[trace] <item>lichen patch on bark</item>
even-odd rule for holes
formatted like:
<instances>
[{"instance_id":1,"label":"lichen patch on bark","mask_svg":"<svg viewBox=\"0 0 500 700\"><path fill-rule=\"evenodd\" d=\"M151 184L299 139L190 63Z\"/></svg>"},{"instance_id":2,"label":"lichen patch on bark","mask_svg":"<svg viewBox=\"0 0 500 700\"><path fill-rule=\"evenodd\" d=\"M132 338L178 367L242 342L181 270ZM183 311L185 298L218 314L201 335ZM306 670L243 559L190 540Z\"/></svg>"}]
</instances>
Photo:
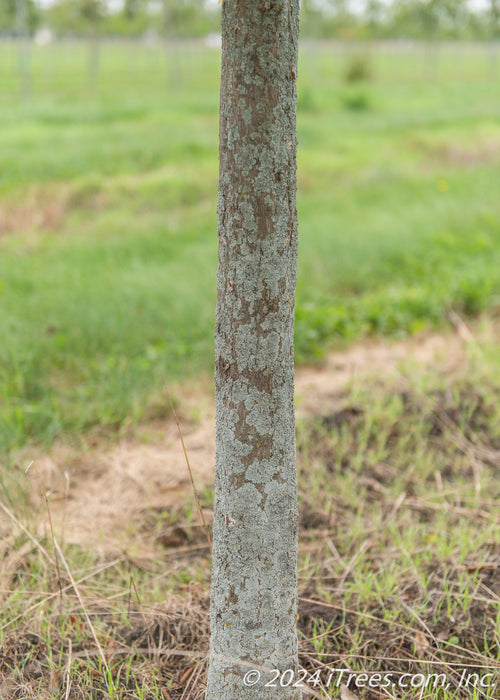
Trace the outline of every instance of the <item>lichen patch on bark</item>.
<instances>
[{"instance_id":1,"label":"lichen patch on bark","mask_svg":"<svg viewBox=\"0 0 500 700\"><path fill-rule=\"evenodd\" d=\"M297 533L297 508L294 413L293 322L297 254L295 85L298 36L298 2L294 0L225 0L222 12L223 45L220 118L219 239L218 284L215 343L216 431L216 492L214 512L211 651L206 700L238 700L242 698L299 698L299 689L266 688L264 682L247 689L241 681L247 668L297 668L296 606L297 602L296 563Z\"/></svg>"}]
</instances>

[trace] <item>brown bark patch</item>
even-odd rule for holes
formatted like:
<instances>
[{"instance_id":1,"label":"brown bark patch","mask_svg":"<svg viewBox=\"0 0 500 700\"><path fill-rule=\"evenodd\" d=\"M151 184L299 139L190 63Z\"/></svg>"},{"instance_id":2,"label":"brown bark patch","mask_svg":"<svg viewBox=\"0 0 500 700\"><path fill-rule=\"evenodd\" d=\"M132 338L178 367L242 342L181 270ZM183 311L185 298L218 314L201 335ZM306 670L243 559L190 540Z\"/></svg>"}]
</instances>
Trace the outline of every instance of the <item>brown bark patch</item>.
<instances>
[{"instance_id":1,"label":"brown bark patch","mask_svg":"<svg viewBox=\"0 0 500 700\"><path fill-rule=\"evenodd\" d=\"M235 439L241 443L251 448L249 453L241 458L241 462L243 466L247 467L256 462L270 459L273 453L273 439L271 435L261 435L258 430L247 422L248 410L243 400L237 405L238 416L238 420L235 425Z\"/></svg>"}]
</instances>

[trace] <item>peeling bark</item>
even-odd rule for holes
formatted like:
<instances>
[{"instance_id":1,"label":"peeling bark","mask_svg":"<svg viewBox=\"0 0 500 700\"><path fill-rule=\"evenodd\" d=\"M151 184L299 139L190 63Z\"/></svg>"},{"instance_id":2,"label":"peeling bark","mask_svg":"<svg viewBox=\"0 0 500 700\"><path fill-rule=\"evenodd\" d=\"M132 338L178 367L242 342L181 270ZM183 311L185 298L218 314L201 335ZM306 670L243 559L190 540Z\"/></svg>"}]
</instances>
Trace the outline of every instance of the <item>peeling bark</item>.
<instances>
[{"instance_id":1,"label":"peeling bark","mask_svg":"<svg viewBox=\"0 0 500 700\"><path fill-rule=\"evenodd\" d=\"M216 458L210 659L206 700L275 699L296 700L302 696L297 688L264 687L272 677L262 669L297 670L297 584L296 580L297 506L293 388L293 331L297 246L296 181L296 76L298 37L298 0L224 0L222 11L222 69L220 127L219 236L218 287L215 336ZM261 670L261 681L246 688L243 677L249 669Z\"/></svg>"}]
</instances>

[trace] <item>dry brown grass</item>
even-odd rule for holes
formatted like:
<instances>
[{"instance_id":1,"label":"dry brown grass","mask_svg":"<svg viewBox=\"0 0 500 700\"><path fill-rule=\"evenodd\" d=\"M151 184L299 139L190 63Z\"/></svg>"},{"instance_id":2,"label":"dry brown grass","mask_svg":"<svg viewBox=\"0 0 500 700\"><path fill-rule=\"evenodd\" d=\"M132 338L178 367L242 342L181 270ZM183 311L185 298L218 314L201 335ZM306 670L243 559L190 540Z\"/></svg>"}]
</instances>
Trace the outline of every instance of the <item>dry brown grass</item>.
<instances>
[{"instance_id":1,"label":"dry brown grass","mask_svg":"<svg viewBox=\"0 0 500 700\"><path fill-rule=\"evenodd\" d=\"M82 208L93 211L102 209L105 205L107 199L104 191L89 186L84 183L71 186L57 183L57 185L43 186L33 186L24 191L20 201L19 195L4 200L0 208L0 237L10 233L22 233L26 234L46 231L54 233L58 231L71 211Z\"/></svg>"},{"instance_id":2,"label":"dry brown grass","mask_svg":"<svg viewBox=\"0 0 500 700\"><path fill-rule=\"evenodd\" d=\"M482 140L477 143L468 144L449 142L428 143L416 139L411 142L416 149L424 153L427 159L432 161L441 163L449 167L464 168L470 168L483 165L489 165L497 163L500 159L500 142L497 140Z\"/></svg>"},{"instance_id":3,"label":"dry brown grass","mask_svg":"<svg viewBox=\"0 0 500 700\"><path fill-rule=\"evenodd\" d=\"M449 683L449 690L381 688L359 690L351 680L350 690L358 699L463 700L498 697L492 687L477 696L459 685L461 673L494 674L500 683L500 493L498 485L500 462L499 402L500 382L482 349L483 339L474 331L422 338L412 343L375 344L330 356L320 369L305 369L297 375L300 415L298 436L300 479L300 664L309 673L320 671L323 685L309 688L313 697L339 697L340 685L326 686L327 671L343 668L355 673L444 673ZM156 424L145 445L146 427L105 448L99 440L84 454L63 446L29 467L31 510L21 517L24 530L6 516L1 518L0 589L3 610L0 622L0 696L5 700L24 698L137 698L191 700L203 697L208 643L210 554L200 517L190 495L189 479L174 423ZM206 516L211 517L212 413L210 396L201 405L195 391L180 412L187 447ZM55 540L62 546L59 567L42 498L48 488ZM189 418L198 403L199 420Z\"/></svg>"}]
</instances>

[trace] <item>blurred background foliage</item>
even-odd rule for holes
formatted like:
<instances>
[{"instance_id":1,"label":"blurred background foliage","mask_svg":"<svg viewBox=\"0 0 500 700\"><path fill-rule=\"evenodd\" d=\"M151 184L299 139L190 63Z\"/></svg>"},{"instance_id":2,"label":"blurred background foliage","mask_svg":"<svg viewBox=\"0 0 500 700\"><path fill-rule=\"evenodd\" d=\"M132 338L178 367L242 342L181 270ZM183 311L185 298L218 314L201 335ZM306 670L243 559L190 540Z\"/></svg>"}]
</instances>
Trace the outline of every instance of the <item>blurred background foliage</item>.
<instances>
[{"instance_id":1,"label":"blurred background foliage","mask_svg":"<svg viewBox=\"0 0 500 700\"><path fill-rule=\"evenodd\" d=\"M301 33L303 37L349 39L473 39L478 40L497 39L500 34L500 0L301 0ZM218 31L219 23L218 3L214 0L0 0L0 34L13 35L25 27L32 36L42 28L50 29L59 36L86 35L90 32L105 36L138 37L144 35L195 37Z\"/></svg>"},{"instance_id":2,"label":"blurred background foliage","mask_svg":"<svg viewBox=\"0 0 500 700\"><path fill-rule=\"evenodd\" d=\"M217 236L217 176L220 61L219 37L220 5L192 0L109 0L0 0L0 417L0 456L34 441L49 444L61 435L79 435L93 429L113 431L167 412L162 380L183 382L212 372ZM313 362L333 346L344 346L371 336L400 337L449 325L451 319L500 314L500 46L498 38L500 1L430 0L303 1L298 81L298 201L300 248L296 307L295 345L297 362Z\"/></svg>"}]
</instances>

